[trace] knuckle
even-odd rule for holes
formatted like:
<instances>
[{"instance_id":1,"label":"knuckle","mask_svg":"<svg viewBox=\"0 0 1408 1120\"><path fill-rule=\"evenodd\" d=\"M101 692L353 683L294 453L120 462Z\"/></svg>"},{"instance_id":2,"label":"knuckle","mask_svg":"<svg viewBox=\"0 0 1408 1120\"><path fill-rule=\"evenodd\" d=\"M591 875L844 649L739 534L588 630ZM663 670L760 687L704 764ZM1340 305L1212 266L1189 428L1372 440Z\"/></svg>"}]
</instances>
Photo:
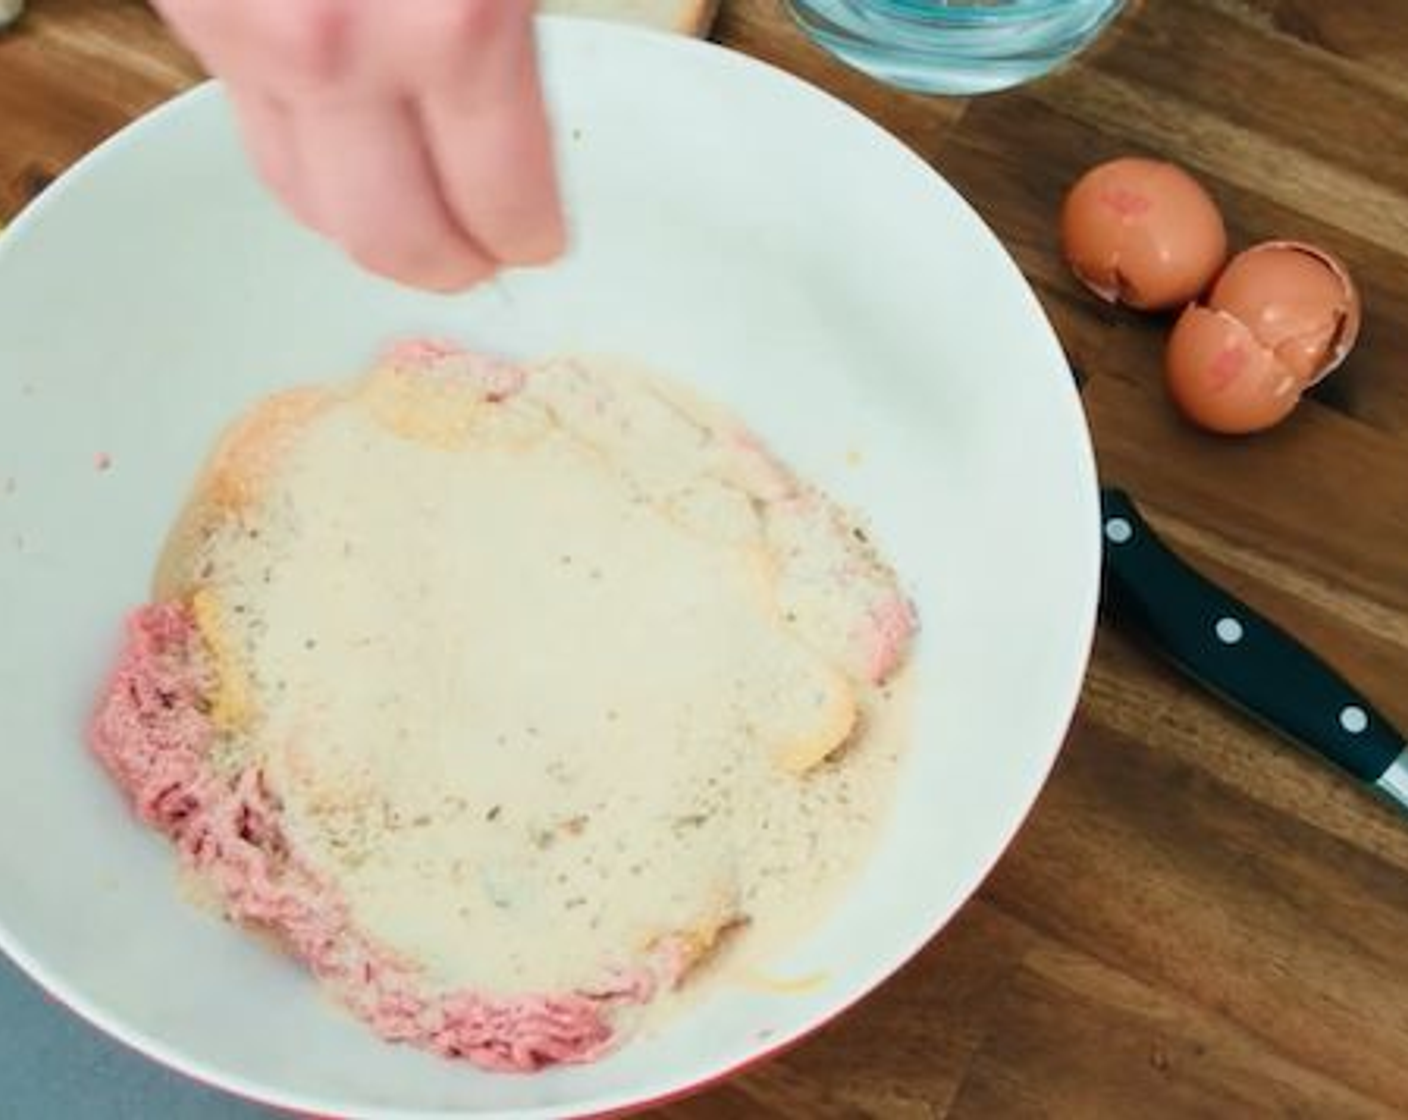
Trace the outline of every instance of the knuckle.
<instances>
[{"instance_id":1,"label":"knuckle","mask_svg":"<svg viewBox=\"0 0 1408 1120\"><path fill-rule=\"evenodd\" d=\"M267 47L274 61L291 76L299 80L322 84L336 80L344 70L348 55L348 42L352 13L341 0L304 0L296 4L280 5L267 30Z\"/></svg>"},{"instance_id":2,"label":"knuckle","mask_svg":"<svg viewBox=\"0 0 1408 1120\"><path fill-rule=\"evenodd\" d=\"M520 13L524 6L521 0L440 0L437 32L448 41L461 45L479 43L494 36L510 18Z\"/></svg>"}]
</instances>

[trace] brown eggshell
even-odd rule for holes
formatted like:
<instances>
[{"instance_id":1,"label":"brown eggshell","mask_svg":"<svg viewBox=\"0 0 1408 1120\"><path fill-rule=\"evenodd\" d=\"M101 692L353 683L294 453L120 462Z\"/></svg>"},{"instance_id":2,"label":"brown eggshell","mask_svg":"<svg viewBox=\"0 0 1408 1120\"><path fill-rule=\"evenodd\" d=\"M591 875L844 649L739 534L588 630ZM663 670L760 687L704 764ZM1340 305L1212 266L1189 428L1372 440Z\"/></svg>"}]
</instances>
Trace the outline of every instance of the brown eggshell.
<instances>
[{"instance_id":1,"label":"brown eggshell","mask_svg":"<svg viewBox=\"0 0 1408 1120\"><path fill-rule=\"evenodd\" d=\"M1066 197L1060 222L1063 251L1076 276L1101 298L1147 311L1179 307L1203 292L1226 258L1227 238L1223 220L1212 198L1192 176L1173 163L1127 156L1096 166L1078 180Z\"/></svg>"},{"instance_id":2,"label":"brown eggshell","mask_svg":"<svg viewBox=\"0 0 1408 1120\"><path fill-rule=\"evenodd\" d=\"M1288 416L1300 399L1302 385L1272 351L1261 345L1244 323L1229 313L1192 304L1181 315L1171 335L1166 352L1166 384L1173 401L1188 419L1207 430L1227 434L1245 434L1270 428Z\"/></svg>"},{"instance_id":3,"label":"brown eggshell","mask_svg":"<svg viewBox=\"0 0 1408 1120\"><path fill-rule=\"evenodd\" d=\"M1353 347L1363 316L1358 292L1345 266L1335 256L1308 244L1273 240L1256 246L1237 255L1219 277L1208 298L1208 306L1232 314L1249 328L1254 336L1307 386L1314 384L1338 367Z\"/></svg>"}]
</instances>

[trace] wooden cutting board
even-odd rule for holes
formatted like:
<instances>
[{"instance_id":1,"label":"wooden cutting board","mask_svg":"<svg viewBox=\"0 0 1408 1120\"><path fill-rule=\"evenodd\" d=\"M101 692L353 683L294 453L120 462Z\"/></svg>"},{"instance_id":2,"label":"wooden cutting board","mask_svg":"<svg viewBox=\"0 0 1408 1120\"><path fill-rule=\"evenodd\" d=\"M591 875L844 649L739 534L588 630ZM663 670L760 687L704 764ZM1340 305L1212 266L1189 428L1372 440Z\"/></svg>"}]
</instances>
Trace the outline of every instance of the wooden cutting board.
<instances>
[{"instance_id":1,"label":"wooden cutting board","mask_svg":"<svg viewBox=\"0 0 1408 1120\"><path fill-rule=\"evenodd\" d=\"M902 95L846 69L803 39L779 0L727 0L713 32L718 41L805 76L883 123L969 197L1015 256L1089 383L1084 394L1103 468L1133 491L1173 545L1241 596L1314 644L1402 725L1408 725L1408 290L1408 5L1402 0L1191 0L1133 3L1099 49L1043 83L973 102ZM1408 1117L1408 827L1387 809L1184 682L1121 631L1102 630L1071 740L1030 821L977 896L902 974L805 1046L657 1115L668 1120L987 1120L993 1118ZM1074 282L1055 248L1054 220L1065 186L1092 161L1132 150L1160 154L1192 166L1220 198L1238 244L1272 236L1313 238L1347 259L1365 294L1366 328L1354 356L1286 426L1257 441L1219 441L1191 432L1170 413L1157 375L1166 323L1106 309ZM138 0L32 0L26 21L0 39L0 222L11 217L57 173L122 124L198 79L199 70ZM0 1076L0 1115L67 1115L60 1094L83 1070L70 1060L78 1030L54 1028L60 1072L24 1069L32 1091L53 1095L45 1110L15 1111L18 1086ZM143 1115L195 1114L210 1099L172 1086ZM119 1054L96 1064L85 1093L111 1104ZM0 1055L36 1053L23 1031L7 1032Z\"/></svg>"}]
</instances>

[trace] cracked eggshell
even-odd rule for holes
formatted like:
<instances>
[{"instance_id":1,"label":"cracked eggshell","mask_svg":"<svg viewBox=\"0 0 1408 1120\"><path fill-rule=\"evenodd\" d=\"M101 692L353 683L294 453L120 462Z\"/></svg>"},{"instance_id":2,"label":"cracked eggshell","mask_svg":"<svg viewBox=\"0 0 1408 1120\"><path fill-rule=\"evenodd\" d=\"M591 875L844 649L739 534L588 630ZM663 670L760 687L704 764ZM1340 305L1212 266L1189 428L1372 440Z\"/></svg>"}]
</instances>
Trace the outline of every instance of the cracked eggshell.
<instances>
[{"instance_id":1,"label":"cracked eggshell","mask_svg":"<svg viewBox=\"0 0 1408 1120\"><path fill-rule=\"evenodd\" d=\"M1189 420L1211 431L1241 435L1266 429L1287 418L1306 390L1342 363L1357 338L1362 313L1359 295L1345 267L1331 253L1300 243L1277 241L1260 244L1236 256L1217 280L1204 305L1190 305L1178 321L1168 343L1165 362L1166 384L1173 401Z\"/></svg>"},{"instance_id":2,"label":"cracked eggshell","mask_svg":"<svg viewBox=\"0 0 1408 1120\"><path fill-rule=\"evenodd\" d=\"M1236 256L1215 283L1206 303L1239 319L1307 387L1323 379L1343 362L1357 339L1362 315L1360 296L1345 266L1333 255L1312 245L1288 241L1269 241L1253 247Z\"/></svg>"},{"instance_id":3,"label":"cracked eggshell","mask_svg":"<svg viewBox=\"0 0 1408 1120\"><path fill-rule=\"evenodd\" d=\"M1230 313L1194 304L1185 309L1169 338L1165 365L1167 389L1178 408L1193 424L1221 434L1245 434L1270 428L1287 417L1299 401L1303 385L1258 339L1242 321Z\"/></svg>"},{"instance_id":4,"label":"cracked eggshell","mask_svg":"<svg viewBox=\"0 0 1408 1120\"><path fill-rule=\"evenodd\" d=\"M1176 164L1144 158L1124 157L1096 166L1080 178L1067 194L1061 216L1061 237L1064 256L1079 279L1101 298L1143 310L1163 310L1186 304L1204 291L1226 259L1227 237L1223 219L1211 196L1194 178Z\"/></svg>"}]
</instances>

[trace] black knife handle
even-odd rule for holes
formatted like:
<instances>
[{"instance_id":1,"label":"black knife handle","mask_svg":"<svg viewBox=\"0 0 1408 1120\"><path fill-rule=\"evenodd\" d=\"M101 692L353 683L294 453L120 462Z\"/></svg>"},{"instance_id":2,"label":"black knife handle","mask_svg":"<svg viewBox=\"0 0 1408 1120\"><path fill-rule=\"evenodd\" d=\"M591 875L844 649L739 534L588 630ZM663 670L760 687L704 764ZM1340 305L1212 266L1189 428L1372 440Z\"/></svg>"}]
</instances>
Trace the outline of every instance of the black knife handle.
<instances>
[{"instance_id":1,"label":"black knife handle","mask_svg":"<svg viewBox=\"0 0 1408 1120\"><path fill-rule=\"evenodd\" d=\"M1283 631L1191 568L1160 541L1126 494L1113 488L1102 492L1107 601L1118 615L1136 624L1158 643L1163 653L1188 674L1288 738L1315 751L1362 781L1373 783L1382 777L1404 749L1404 740L1366 700L1321 659Z\"/></svg>"}]
</instances>

